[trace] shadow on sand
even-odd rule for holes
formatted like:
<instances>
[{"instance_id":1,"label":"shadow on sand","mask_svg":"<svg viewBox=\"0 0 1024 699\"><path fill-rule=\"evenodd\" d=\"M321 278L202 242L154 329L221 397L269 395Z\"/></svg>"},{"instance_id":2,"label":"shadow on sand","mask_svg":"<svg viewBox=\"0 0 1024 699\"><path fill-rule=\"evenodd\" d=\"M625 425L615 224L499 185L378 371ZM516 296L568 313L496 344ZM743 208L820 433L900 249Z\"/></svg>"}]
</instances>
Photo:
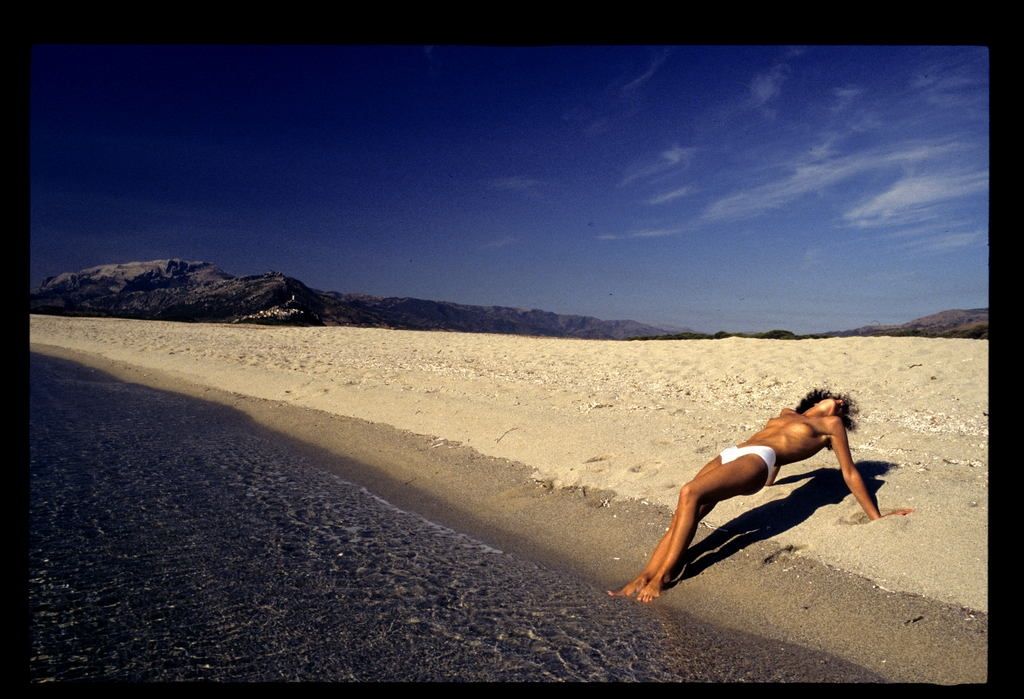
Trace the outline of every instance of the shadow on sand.
<instances>
[{"instance_id":1,"label":"shadow on sand","mask_svg":"<svg viewBox=\"0 0 1024 699\"><path fill-rule=\"evenodd\" d=\"M681 559L681 565L673 571L670 587L683 580L694 577L710 566L735 554L750 545L789 530L810 517L822 506L839 503L850 494L839 469L822 467L812 471L793 475L776 481L777 485L807 480L804 484L794 490L785 498L767 503L745 513L726 523L698 542L694 543ZM876 493L885 482L878 477L896 467L894 463L879 461L859 461L857 467L872 499L877 504ZM850 525L868 521L866 515L850 521Z\"/></svg>"}]
</instances>

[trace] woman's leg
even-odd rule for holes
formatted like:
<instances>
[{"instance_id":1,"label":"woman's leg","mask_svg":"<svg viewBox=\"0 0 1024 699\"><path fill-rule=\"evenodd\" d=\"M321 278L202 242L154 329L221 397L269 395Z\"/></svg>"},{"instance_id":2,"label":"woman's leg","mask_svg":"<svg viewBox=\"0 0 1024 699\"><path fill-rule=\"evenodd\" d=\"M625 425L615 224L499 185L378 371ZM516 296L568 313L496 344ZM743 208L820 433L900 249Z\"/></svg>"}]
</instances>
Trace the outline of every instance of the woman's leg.
<instances>
[{"instance_id":1,"label":"woman's leg","mask_svg":"<svg viewBox=\"0 0 1024 699\"><path fill-rule=\"evenodd\" d=\"M645 568L632 580L618 590L614 591L609 590L608 594L612 596L628 596L634 594L646 585L655 572L661 565L667 553L670 537L678 513L678 509L673 517L668 528L653 553ZM699 471L694 480L703 476L715 469L722 466L720 454L709 462ZM701 506L698 516L698 522L706 516L714 507L714 503L708 503Z\"/></svg>"},{"instance_id":2,"label":"woman's leg","mask_svg":"<svg viewBox=\"0 0 1024 699\"><path fill-rule=\"evenodd\" d=\"M658 597L665 584L667 576L692 541L703 508L735 496L752 494L763 487L766 475L764 461L756 455L748 454L729 463L727 467L710 469L683 486L680 492L679 502L663 547L661 559L637 594L638 601L649 602Z\"/></svg>"}]
</instances>

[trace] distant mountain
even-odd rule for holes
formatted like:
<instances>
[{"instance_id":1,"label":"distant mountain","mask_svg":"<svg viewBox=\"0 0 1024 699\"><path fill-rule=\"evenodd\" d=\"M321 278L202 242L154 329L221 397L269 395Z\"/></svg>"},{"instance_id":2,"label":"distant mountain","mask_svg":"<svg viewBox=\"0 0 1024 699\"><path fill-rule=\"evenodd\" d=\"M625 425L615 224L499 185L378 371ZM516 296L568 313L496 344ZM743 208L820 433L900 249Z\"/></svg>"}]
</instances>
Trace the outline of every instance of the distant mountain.
<instances>
[{"instance_id":1,"label":"distant mountain","mask_svg":"<svg viewBox=\"0 0 1024 699\"><path fill-rule=\"evenodd\" d=\"M484 332L598 339L621 339L650 331L653 327L629 320L617 320L607 321L585 316L557 314L541 310L493 306L475 306L411 298L375 297L363 295L328 292L330 296L352 307L387 318L394 326L411 329L442 329L466 332ZM665 333L664 328L654 330Z\"/></svg>"},{"instance_id":2,"label":"distant mountain","mask_svg":"<svg viewBox=\"0 0 1024 699\"><path fill-rule=\"evenodd\" d=\"M209 263L173 259L97 266L74 273L65 273L47 279L30 297L31 312L70 315L107 316L170 320L244 321L249 318L305 324L321 324L317 296L300 283L275 274L236 278Z\"/></svg>"},{"instance_id":3,"label":"distant mountain","mask_svg":"<svg viewBox=\"0 0 1024 699\"><path fill-rule=\"evenodd\" d=\"M823 333L830 336L865 336L908 335L960 337L987 337L987 331L989 311L987 307L979 309L955 309L947 310L912 320L906 323L897 325L884 325L880 324L865 326L851 330Z\"/></svg>"},{"instance_id":4,"label":"distant mountain","mask_svg":"<svg viewBox=\"0 0 1024 699\"><path fill-rule=\"evenodd\" d=\"M210 263L173 259L105 265L48 278L30 295L30 312L65 315L104 316L201 322L221 322L299 325L347 325L403 329L444 330L601 339L619 339L639 335L662 334L667 330L627 320L607 321L585 316L562 315L540 310L487 306L475 306L410 298L387 298L313 290L298 280L276 273L234 278Z\"/></svg>"},{"instance_id":5,"label":"distant mountain","mask_svg":"<svg viewBox=\"0 0 1024 699\"><path fill-rule=\"evenodd\" d=\"M75 273L64 273L46 279L32 296L40 295L51 299L56 303L76 304L109 295L187 286L195 286L233 278L229 275L210 263L173 259L152 261L102 265L85 269Z\"/></svg>"}]
</instances>

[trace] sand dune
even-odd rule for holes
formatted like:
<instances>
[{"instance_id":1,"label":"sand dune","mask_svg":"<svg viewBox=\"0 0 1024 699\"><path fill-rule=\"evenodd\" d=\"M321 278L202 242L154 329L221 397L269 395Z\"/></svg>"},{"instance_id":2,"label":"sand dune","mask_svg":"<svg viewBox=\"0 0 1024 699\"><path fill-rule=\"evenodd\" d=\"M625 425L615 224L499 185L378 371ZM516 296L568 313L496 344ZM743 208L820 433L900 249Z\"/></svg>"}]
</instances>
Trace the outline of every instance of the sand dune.
<instances>
[{"instance_id":1,"label":"sand dune","mask_svg":"<svg viewBox=\"0 0 1024 699\"><path fill-rule=\"evenodd\" d=\"M783 407L792 407L810 387L823 384L852 393L861 406L860 429L850 436L854 459L881 483L877 495L881 511L913 506L915 514L865 524L862 510L849 493L839 502L810 502L801 490L821 468L838 471L834 454L825 450L809 461L784 467L776 486L721 504L707 519L712 526L726 524L750 509L776 501L799 502L800 520L787 522L775 536L779 544L840 569L868 577L881 586L987 612L988 492L988 343L976 340L866 337L795 341L732 338L714 341L622 342L352 328L282 328L31 316L31 344L60 347L160 371L218 389L364 419L470 446L482 453L524 463L534 468L534 478L558 487L579 486L673 507L680 487L723 447L742 441Z\"/></svg>"}]
</instances>

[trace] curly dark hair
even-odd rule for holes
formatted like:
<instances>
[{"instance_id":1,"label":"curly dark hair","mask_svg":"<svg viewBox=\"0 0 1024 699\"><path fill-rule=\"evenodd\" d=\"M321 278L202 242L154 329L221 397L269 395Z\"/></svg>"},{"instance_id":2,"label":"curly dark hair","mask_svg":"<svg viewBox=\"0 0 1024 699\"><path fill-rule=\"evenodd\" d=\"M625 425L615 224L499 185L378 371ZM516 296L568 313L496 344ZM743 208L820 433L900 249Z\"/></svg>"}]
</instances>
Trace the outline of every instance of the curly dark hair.
<instances>
[{"instance_id":1,"label":"curly dark hair","mask_svg":"<svg viewBox=\"0 0 1024 699\"><path fill-rule=\"evenodd\" d=\"M856 430L857 424L854 418L859 412L859 408L853 399L847 394L834 392L826 388L815 388L809 391L795 408L796 412L802 413L819 402L829 398L843 401L838 414L841 418L846 429L851 432Z\"/></svg>"}]
</instances>

